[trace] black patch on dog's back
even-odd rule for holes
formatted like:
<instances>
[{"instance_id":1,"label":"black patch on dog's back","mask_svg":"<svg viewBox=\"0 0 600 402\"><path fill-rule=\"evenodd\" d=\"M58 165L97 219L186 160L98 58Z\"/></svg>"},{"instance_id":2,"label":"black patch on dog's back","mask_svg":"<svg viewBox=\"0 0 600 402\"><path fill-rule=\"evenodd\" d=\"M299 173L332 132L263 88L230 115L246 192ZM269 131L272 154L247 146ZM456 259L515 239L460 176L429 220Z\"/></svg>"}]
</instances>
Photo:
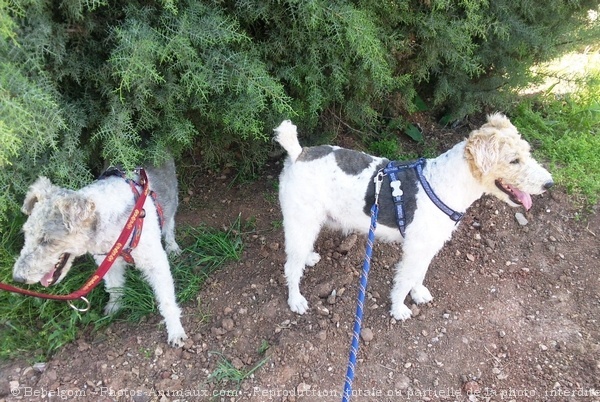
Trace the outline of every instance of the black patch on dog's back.
<instances>
[{"instance_id":1,"label":"black patch on dog's back","mask_svg":"<svg viewBox=\"0 0 600 402\"><path fill-rule=\"evenodd\" d=\"M415 169L407 169L398 173L397 177L402 183L401 188L403 192L404 208L406 227L408 227L413 220L416 207L416 195L419 190L418 178ZM391 193L390 182L389 176L386 175L383 180L379 196L379 205L378 222L389 227L398 227L395 206ZM380 169L385 168L390 161L384 160L377 168L370 181L365 196L365 204L363 210L366 215L370 216L374 198L375 188L374 179Z\"/></svg>"},{"instance_id":2,"label":"black patch on dog's back","mask_svg":"<svg viewBox=\"0 0 600 402\"><path fill-rule=\"evenodd\" d=\"M362 152L351 150L346 149L342 148L334 151L334 154L337 164L344 173L351 175L357 175L361 173L364 169L368 168L373 161L372 157Z\"/></svg>"},{"instance_id":3,"label":"black patch on dog's back","mask_svg":"<svg viewBox=\"0 0 600 402\"><path fill-rule=\"evenodd\" d=\"M301 161L306 162L315 160L326 156L333 151L332 147L328 145L321 145L323 146L305 147L303 148L301 154L298 156L297 161Z\"/></svg>"}]
</instances>

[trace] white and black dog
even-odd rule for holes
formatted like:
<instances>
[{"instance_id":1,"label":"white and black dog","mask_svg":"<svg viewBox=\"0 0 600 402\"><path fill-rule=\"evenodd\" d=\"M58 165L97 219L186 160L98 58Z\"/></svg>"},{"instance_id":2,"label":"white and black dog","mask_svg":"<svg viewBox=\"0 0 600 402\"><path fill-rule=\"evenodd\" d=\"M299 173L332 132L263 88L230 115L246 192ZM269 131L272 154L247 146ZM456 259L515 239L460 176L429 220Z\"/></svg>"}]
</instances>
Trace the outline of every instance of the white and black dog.
<instances>
[{"instance_id":1,"label":"white and black dog","mask_svg":"<svg viewBox=\"0 0 600 402\"><path fill-rule=\"evenodd\" d=\"M46 287L60 282L71 269L75 257L88 253L92 254L97 264L101 263L119 236L134 206L134 194L130 183L119 175L111 175L76 191L62 188L52 184L46 177L40 177L30 186L21 210L29 216L23 227L25 244L13 268L13 280L30 284L39 282ZM150 196L144 202L145 217L138 245L129 252L135 264L152 287L158 303L158 308L166 323L169 344L180 347L187 337L180 321L181 311L176 301L174 285L166 252L178 254L181 250L175 240L175 215L178 204L177 180L174 162L171 158L160 168L146 168L151 190L156 193L163 211L164 222L161 228L156 204ZM121 289L125 283L124 271L127 264L123 257L118 257L104 277L105 288L109 294L109 300L105 308L105 314L115 313L120 307ZM165 240L165 249L161 243L161 232Z\"/></svg>"},{"instance_id":2,"label":"white and black dog","mask_svg":"<svg viewBox=\"0 0 600 402\"><path fill-rule=\"evenodd\" d=\"M437 158L423 160L419 167L402 170L401 181L403 237L399 229L396 203L392 195L389 176L384 178L379 199L379 219L375 236L385 241L403 241L403 257L397 265L391 297L391 315L398 320L410 319L411 311L403 302L409 291L416 304L431 302L432 296L423 283L430 262L455 230L459 219L469 206L484 194L491 194L513 206L522 205L528 210L532 204L530 194L540 194L553 185L551 174L533 159L529 151L529 144L521 138L517 130L503 114L492 114L481 128L472 132L468 138ZM353 231L367 233L370 226L370 210L374 201L375 175L389 164L388 160L360 152L329 145L302 148L297 138L296 126L288 120L275 129L275 138L289 154L280 177L279 197L282 210L287 260L284 268L289 290L288 303L292 311L301 314L307 312L308 304L298 288L305 266L313 266L321 259L313 249L315 240L324 225L347 233Z\"/></svg>"}]
</instances>

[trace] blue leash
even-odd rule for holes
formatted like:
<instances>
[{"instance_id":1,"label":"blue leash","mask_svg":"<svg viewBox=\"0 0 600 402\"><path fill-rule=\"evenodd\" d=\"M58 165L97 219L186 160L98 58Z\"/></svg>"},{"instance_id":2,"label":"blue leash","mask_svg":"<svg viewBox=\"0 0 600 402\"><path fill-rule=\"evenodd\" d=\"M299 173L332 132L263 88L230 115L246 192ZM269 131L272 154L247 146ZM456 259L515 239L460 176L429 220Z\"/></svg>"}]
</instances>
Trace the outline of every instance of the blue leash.
<instances>
[{"instance_id":1,"label":"blue leash","mask_svg":"<svg viewBox=\"0 0 600 402\"><path fill-rule=\"evenodd\" d=\"M362 324L363 308L367 285L373 246L378 213L378 198L384 175L382 171L379 171L374 180L375 184L375 200L371 210L371 221L366 248L366 253L361 276L359 290L351 347L350 348L349 361L346 376L342 401L349 402L352 392L352 384L354 377L354 373L359 345L359 338Z\"/></svg>"}]
</instances>

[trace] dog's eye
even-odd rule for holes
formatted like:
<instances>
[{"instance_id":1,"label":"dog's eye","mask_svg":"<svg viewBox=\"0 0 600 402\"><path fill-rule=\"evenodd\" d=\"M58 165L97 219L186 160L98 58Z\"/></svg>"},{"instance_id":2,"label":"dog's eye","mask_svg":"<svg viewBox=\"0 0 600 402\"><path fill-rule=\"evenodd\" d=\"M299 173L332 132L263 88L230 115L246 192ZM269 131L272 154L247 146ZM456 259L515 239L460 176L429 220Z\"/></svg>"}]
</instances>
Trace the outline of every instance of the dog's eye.
<instances>
[{"instance_id":1,"label":"dog's eye","mask_svg":"<svg viewBox=\"0 0 600 402\"><path fill-rule=\"evenodd\" d=\"M520 163L520 159L518 158L516 158L512 160L511 159L510 164L518 164Z\"/></svg>"}]
</instances>

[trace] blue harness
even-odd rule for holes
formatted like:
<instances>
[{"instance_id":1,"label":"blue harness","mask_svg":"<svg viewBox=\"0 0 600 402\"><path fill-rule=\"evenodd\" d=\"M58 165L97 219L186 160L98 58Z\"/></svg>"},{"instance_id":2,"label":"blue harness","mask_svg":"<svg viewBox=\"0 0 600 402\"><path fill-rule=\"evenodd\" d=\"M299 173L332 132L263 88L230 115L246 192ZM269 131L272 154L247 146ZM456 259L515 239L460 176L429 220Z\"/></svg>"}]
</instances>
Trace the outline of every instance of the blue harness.
<instances>
[{"instance_id":1,"label":"blue harness","mask_svg":"<svg viewBox=\"0 0 600 402\"><path fill-rule=\"evenodd\" d=\"M420 158L416 160L407 162L391 161L383 170L383 174L389 176L393 200L395 205L396 215L398 227L403 237L405 236L406 218L403 193L402 188L402 183L398 178L398 174L403 171L409 169L414 169L417 177L423 189L433 203L452 220L457 223L460 221L464 214L460 212L455 211L442 202L436 195L423 174L423 169L426 163L426 158Z\"/></svg>"}]
</instances>

